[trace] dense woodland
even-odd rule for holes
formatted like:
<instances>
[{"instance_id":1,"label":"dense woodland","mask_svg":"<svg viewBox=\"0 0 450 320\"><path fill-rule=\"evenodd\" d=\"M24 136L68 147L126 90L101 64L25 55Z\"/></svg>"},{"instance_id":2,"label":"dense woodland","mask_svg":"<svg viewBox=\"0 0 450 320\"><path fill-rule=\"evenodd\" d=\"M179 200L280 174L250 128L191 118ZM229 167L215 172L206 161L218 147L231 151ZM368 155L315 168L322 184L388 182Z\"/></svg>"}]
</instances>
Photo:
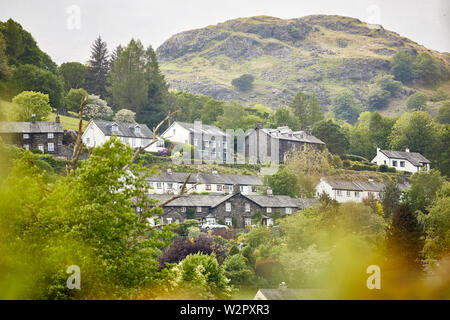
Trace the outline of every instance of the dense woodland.
<instances>
[{"instance_id":1,"label":"dense woodland","mask_svg":"<svg viewBox=\"0 0 450 320\"><path fill-rule=\"evenodd\" d=\"M380 201L369 199L361 204L353 203L339 204L326 197L320 198L320 204L292 215L275 217L275 227L260 226L256 215L252 229L229 240L201 232L195 221L150 229L146 219L161 213L160 207L135 214L132 203L137 199L139 208L147 208L153 201L143 195L148 186L142 173L153 174L157 169L146 155L132 164L133 150L116 139L94 149L91 155L66 174L65 163L48 156L34 153L0 143L0 298L42 299L167 298L215 299L252 298L257 288L276 287L283 280L291 287L318 287L330 289L330 297L347 298L448 298L449 276L450 221L449 146L450 102L443 103L437 114L432 116L427 110L430 103L448 100L448 92L438 91L431 97L413 93L408 100L410 111L398 117L383 116L378 110L406 84L413 81L419 86L433 86L444 80L431 56L400 54L394 55L391 73L379 74L374 82L368 106L360 106L350 92L344 92L332 101L332 112L324 112L319 99L310 92L299 92L290 103L275 110L263 105L246 106L237 101L219 101L207 96L170 89L160 70L154 50L135 39L110 51L100 36L93 42L89 63L67 62L58 66L37 45L33 37L12 19L0 23L0 97L9 104L1 103L0 121L27 121L33 112L39 120L46 120L53 111L73 116L77 114L82 96L87 96L85 119L93 118L144 123L154 128L170 111L180 110L171 120L214 124L223 129L251 129L257 121L268 127L288 126L295 130L309 130L328 145L325 151L293 152L277 174L265 178L275 194L311 197L318 178L325 175L368 174L375 172L389 181ZM395 150L409 149L419 152L432 161L433 170L408 176L412 187L404 193L396 187L397 173L370 164L377 147ZM376 297L365 289L366 266L376 264L386 271L386 289ZM82 271L82 290L69 290L66 285L68 265L79 265ZM244 90L251 88L252 77L243 77L233 84ZM426 280L430 272L439 279L433 287ZM126 167L134 174L126 174ZM132 183L136 188L125 188Z\"/></svg>"}]
</instances>

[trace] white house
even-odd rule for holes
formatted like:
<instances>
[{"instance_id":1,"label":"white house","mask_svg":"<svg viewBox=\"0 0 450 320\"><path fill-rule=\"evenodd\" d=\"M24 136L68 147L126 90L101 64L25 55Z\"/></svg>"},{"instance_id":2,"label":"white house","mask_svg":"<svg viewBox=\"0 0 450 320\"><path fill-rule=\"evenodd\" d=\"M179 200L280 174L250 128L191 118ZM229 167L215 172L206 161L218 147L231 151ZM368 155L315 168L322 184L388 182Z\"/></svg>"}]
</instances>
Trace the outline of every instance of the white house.
<instances>
[{"instance_id":1,"label":"white house","mask_svg":"<svg viewBox=\"0 0 450 320\"><path fill-rule=\"evenodd\" d=\"M320 183L316 187L316 196L320 197L321 194L325 193L332 199L342 203L351 201L356 202L361 202L365 199L371 197L378 199L380 198L380 194L383 190L386 184L381 182L376 182L371 179L367 181L360 181L352 180L354 181L339 180L328 178L321 178ZM398 184L401 191L409 187L407 184Z\"/></svg>"},{"instance_id":2,"label":"white house","mask_svg":"<svg viewBox=\"0 0 450 320\"><path fill-rule=\"evenodd\" d=\"M176 121L169 126L169 128L160 136L166 139L178 143L188 144L192 145L199 154L202 159L209 160L225 160L230 156L233 149L233 141L230 136L227 136L222 130L215 126L202 124L201 122L189 123Z\"/></svg>"},{"instance_id":3,"label":"white house","mask_svg":"<svg viewBox=\"0 0 450 320\"><path fill-rule=\"evenodd\" d=\"M372 161L378 165L385 165L396 168L397 171L404 171L414 173L423 170L429 171L431 162L420 154L421 153L411 152L408 148L404 152L400 151L382 150L379 148L377 148L377 154Z\"/></svg>"},{"instance_id":4,"label":"white house","mask_svg":"<svg viewBox=\"0 0 450 320\"><path fill-rule=\"evenodd\" d=\"M134 149L149 144L153 138L153 132L144 124L108 121L96 120L91 120L89 123L82 136L83 143L88 147L95 147L101 145L110 139L113 134L122 140L122 142L127 143ZM154 152L158 152L164 148L164 140L160 138L157 138L157 142L145 149L145 151Z\"/></svg>"}]
</instances>

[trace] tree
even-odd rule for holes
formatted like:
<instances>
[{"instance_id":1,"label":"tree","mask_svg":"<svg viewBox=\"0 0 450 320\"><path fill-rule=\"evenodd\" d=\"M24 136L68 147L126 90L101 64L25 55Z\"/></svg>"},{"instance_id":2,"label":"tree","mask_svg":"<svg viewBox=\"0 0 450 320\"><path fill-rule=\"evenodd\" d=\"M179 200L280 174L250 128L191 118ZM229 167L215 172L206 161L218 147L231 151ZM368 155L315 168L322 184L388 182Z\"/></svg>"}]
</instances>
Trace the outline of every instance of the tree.
<instances>
[{"instance_id":1,"label":"tree","mask_svg":"<svg viewBox=\"0 0 450 320\"><path fill-rule=\"evenodd\" d=\"M12 80L14 83L17 94L22 91L38 91L48 95L50 100L50 105L55 108L61 107L63 104L64 85L61 78L49 71L37 67L33 65L21 65L14 71Z\"/></svg>"},{"instance_id":2,"label":"tree","mask_svg":"<svg viewBox=\"0 0 450 320\"><path fill-rule=\"evenodd\" d=\"M114 121L119 122L123 122L134 123L136 122L135 118L135 114L133 111L125 109L121 109L116 113L114 117Z\"/></svg>"},{"instance_id":3,"label":"tree","mask_svg":"<svg viewBox=\"0 0 450 320\"><path fill-rule=\"evenodd\" d=\"M78 113L80 106L81 100L83 96L88 97L88 94L84 89L81 88L77 89L71 89L68 93L65 98L65 102L64 104L66 109L70 111L76 112Z\"/></svg>"},{"instance_id":4,"label":"tree","mask_svg":"<svg viewBox=\"0 0 450 320\"><path fill-rule=\"evenodd\" d=\"M224 130L229 129L239 129L246 130L254 127L255 122L263 122L263 119L255 115L248 115L244 107L239 103L234 101L227 104L224 108L224 113L220 116L217 119L216 125Z\"/></svg>"},{"instance_id":5,"label":"tree","mask_svg":"<svg viewBox=\"0 0 450 320\"><path fill-rule=\"evenodd\" d=\"M112 109L108 106L106 101L102 100L99 95L89 95L87 100L88 100L83 113L88 119L102 119L106 120L110 119L113 115L113 113Z\"/></svg>"},{"instance_id":6,"label":"tree","mask_svg":"<svg viewBox=\"0 0 450 320\"><path fill-rule=\"evenodd\" d=\"M330 119L328 120L323 120L315 124L312 131L312 134L322 140L326 145L328 149L331 153L335 153L342 156L346 153L349 147L349 141L347 136L344 130L337 123Z\"/></svg>"},{"instance_id":7,"label":"tree","mask_svg":"<svg viewBox=\"0 0 450 320\"><path fill-rule=\"evenodd\" d=\"M372 143L375 149L378 147L382 149L386 149L390 147L389 136L395 123L397 119L395 118L383 117L377 110L371 114L370 118L369 127L369 136Z\"/></svg>"},{"instance_id":8,"label":"tree","mask_svg":"<svg viewBox=\"0 0 450 320\"><path fill-rule=\"evenodd\" d=\"M396 182L388 182L384 187L380 195L380 198L383 209L384 215L387 219L391 218L398 209L400 205L400 199L402 194Z\"/></svg>"},{"instance_id":9,"label":"tree","mask_svg":"<svg viewBox=\"0 0 450 320\"><path fill-rule=\"evenodd\" d=\"M386 74L380 76L376 78L376 83L381 90L385 90L389 92L392 97L397 95L401 90L402 88L402 83L398 81L394 80L394 76Z\"/></svg>"},{"instance_id":10,"label":"tree","mask_svg":"<svg viewBox=\"0 0 450 320\"><path fill-rule=\"evenodd\" d=\"M395 78L395 80L401 81L401 82L406 84L411 82L413 78L413 73L415 57L404 52L398 52L393 56L392 60L392 64L391 71Z\"/></svg>"},{"instance_id":11,"label":"tree","mask_svg":"<svg viewBox=\"0 0 450 320\"><path fill-rule=\"evenodd\" d=\"M377 85L373 85L369 87L368 97L368 101L367 102L370 110L378 110L386 108L390 97L391 97L391 93L389 91L382 89Z\"/></svg>"},{"instance_id":12,"label":"tree","mask_svg":"<svg viewBox=\"0 0 450 320\"><path fill-rule=\"evenodd\" d=\"M347 90L340 93L333 99L332 104L332 108L336 117L336 118L345 120L352 124L356 122L360 113L360 111L357 105L354 94L350 91Z\"/></svg>"},{"instance_id":13,"label":"tree","mask_svg":"<svg viewBox=\"0 0 450 320\"><path fill-rule=\"evenodd\" d=\"M423 171L413 174L410 179L411 186L407 193L409 206L413 212L419 211L423 213L428 213L428 208L435 198L437 193L443 184L443 180L441 176L440 177L440 172L432 168L429 172Z\"/></svg>"},{"instance_id":14,"label":"tree","mask_svg":"<svg viewBox=\"0 0 450 320\"><path fill-rule=\"evenodd\" d=\"M85 82L85 87L87 91L93 94L99 95L101 98L105 98L106 94L106 78L108 73L109 67L107 44L99 36L94 42L91 48L91 57L89 61L88 66Z\"/></svg>"},{"instance_id":15,"label":"tree","mask_svg":"<svg viewBox=\"0 0 450 320\"><path fill-rule=\"evenodd\" d=\"M376 147L371 139L370 135L371 133L369 128L370 124L371 112L364 112L359 115L358 120L354 126L350 128L349 133L349 142L350 144L349 149L349 153L355 155L359 155L366 158L371 158L375 155L376 151Z\"/></svg>"},{"instance_id":16,"label":"tree","mask_svg":"<svg viewBox=\"0 0 450 320\"><path fill-rule=\"evenodd\" d=\"M426 108L427 101L428 99L427 95L421 92L417 92L408 97L406 104L407 108L414 111L423 110Z\"/></svg>"},{"instance_id":17,"label":"tree","mask_svg":"<svg viewBox=\"0 0 450 320\"><path fill-rule=\"evenodd\" d=\"M24 91L18 95L13 98L12 102L20 107L17 116L17 121L31 121L32 116L34 113L36 117L36 121L45 121L50 114L52 109L49 103L49 99L48 95L38 92L28 91Z\"/></svg>"},{"instance_id":18,"label":"tree","mask_svg":"<svg viewBox=\"0 0 450 320\"><path fill-rule=\"evenodd\" d=\"M436 121L439 123L444 124L450 124L450 102L446 102L439 108L438 113L436 117Z\"/></svg>"},{"instance_id":19,"label":"tree","mask_svg":"<svg viewBox=\"0 0 450 320\"><path fill-rule=\"evenodd\" d=\"M270 187L275 195L287 195L293 197L297 197L299 194L299 187L297 181L297 176L292 172L286 168L281 168L283 169L279 170L274 174L268 177L268 183Z\"/></svg>"},{"instance_id":20,"label":"tree","mask_svg":"<svg viewBox=\"0 0 450 320\"><path fill-rule=\"evenodd\" d=\"M300 129L301 124L300 121L293 112L291 108L287 106L281 106L277 108L275 112L270 115L269 122L269 126L272 128L276 128L282 126L287 126L291 129L295 131Z\"/></svg>"},{"instance_id":21,"label":"tree","mask_svg":"<svg viewBox=\"0 0 450 320\"><path fill-rule=\"evenodd\" d=\"M323 119L323 113L321 109L321 105L314 92L311 97L309 97L300 91L299 91L289 105L299 120L301 129L309 128L315 123Z\"/></svg>"},{"instance_id":22,"label":"tree","mask_svg":"<svg viewBox=\"0 0 450 320\"><path fill-rule=\"evenodd\" d=\"M239 254L230 255L224 260L223 267L225 272L225 276L229 279L231 284L237 286L242 286L249 285L253 277L253 273L249 266L248 266L246 261L247 259L238 253Z\"/></svg>"},{"instance_id":23,"label":"tree","mask_svg":"<svg viewBox=\"0 0 450 320\"><path fill-rule=\"evenodd\" d=\"M10 66L9 68L8 62L8 58L5 51L6 50L6 46L4 38L1 32L0 35L0 81L3 81L8 79L11 73Z\"/></svg>"},{"instance_id":24,"label":"tree","mask_svg":"<svg viewBox=\"0 0 450 320\"><path fill-rule=\"evenodd\" d=\"M85 83L86 74L87 74L88 67L80 63L76 62L67 62L62 64L59 68L59 72L64 80L64 86L67 93L71 88L76 89L83 88Z\"/></svg>"},{"instance_id":25,"label":"tree","mask_svg":"<svg viewBox=\"0 0 450 320\"><path fill-rule=\"evenodd\" d=\"M441 79L441 74L439 66L433 57L426 53L420 53L416 58L414 64L413 74L415 80L424 85L431 86L436 85Z\"/></svg>"},{"instance_id":26,"label":"tree","mask_svg":"<svg viewBox=\"0 0 450 320\"><path fill-rule=\"evenodd\" d=\"M221 116L224 112L224 107L225 103L221 101L215 100L211 98L206 103L203 107L202 111L201 118L202 123L207 124L211 124L215 122L219 116Z\"/></svg>"},{"instance_id":27,"label":"tree","mask_svg":"<svg viewBox=\"0 0 450 320\"><path fill-rule=\"evenodd\" d=\"M252 75L248 74L244 74L239 77L232 80L232 85L239 91L243 91L243 92L252 90L253 86L254 77Z\"/></svg>"},{"instance_id":28,"label":"tree","mask_svg":"<svg viewBox=\"0 0 450 320\"><path fill-rule=\"evenodd\" d=\"M436 152L439 135L439 131L437 125L433 120L429 114L423 111L417 111L415 112L402 115L396 122L389 137L390 143L392 150L404 150L408 148L416 152L422 153L426 157L434 158Z\"/></svg>"}]
</instances>

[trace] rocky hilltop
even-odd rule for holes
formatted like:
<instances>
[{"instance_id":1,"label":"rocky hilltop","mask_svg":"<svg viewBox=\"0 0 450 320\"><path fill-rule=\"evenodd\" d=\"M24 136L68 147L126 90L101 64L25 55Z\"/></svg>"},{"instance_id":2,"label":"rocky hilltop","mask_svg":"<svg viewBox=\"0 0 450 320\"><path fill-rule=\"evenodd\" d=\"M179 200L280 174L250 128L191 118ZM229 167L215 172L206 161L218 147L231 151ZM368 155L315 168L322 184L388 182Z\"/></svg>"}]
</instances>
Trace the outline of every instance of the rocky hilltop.
<instances>
[{"instance_id":1,"label":"rocky hilltop","mask_svg":"<svg viewBox=\"0 0 450 320\"><path fill-rule=\"evenodd\" d=\"M392 55L399 51L405 51L414 55L426 51L439 61L441 68L448 74L450 59L450 54L432 51L379 25L370 25L357 19L339 16L314 15L296 19L282 19L264 16L236 19L199 29L187 31L174 35L160 46L156 51L163 71L172 88L208 95L220 100L239 100L250 105L260 103L274 107L289 103L298 90L316 94L322 101L326 109L334 95L344 88L350 89L363 104L366 100L367 87L374 76L381 72L390 70L391 65L390 60ZM252 74L255 80L253 90L246 92L240 92L233 87L231 81L244 74Z\"/></svg>"}]
</instances>

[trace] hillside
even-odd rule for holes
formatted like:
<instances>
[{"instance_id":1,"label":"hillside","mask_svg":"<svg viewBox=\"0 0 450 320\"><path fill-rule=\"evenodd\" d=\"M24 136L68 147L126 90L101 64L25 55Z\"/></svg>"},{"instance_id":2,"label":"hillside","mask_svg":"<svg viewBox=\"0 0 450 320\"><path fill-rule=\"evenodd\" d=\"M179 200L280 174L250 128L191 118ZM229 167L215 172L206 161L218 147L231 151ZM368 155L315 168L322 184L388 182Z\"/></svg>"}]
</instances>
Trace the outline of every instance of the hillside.
<instances>
[{"instance_id":1,"label":"hillside","mask_svg":"<svg viewBox=\"0 0 450 320\"><path fill-rule=\"evenodd\" d=\"M336 93L346 88L351 90L363 106L367 99L367 88L374 76L381 72L389 72L391 65L390 60L393 54L402 51L415 55L422 52L427 52L436 59L445 77L449 79L450 54L433 51L378 25L369 25L357 19L338 16L315 15L296 19L286 20L264 16L237 19L199 29L187 31L174 35L157 49L157 53L161 68L172 88L208 95L220 100L239 100L249 105L260 103L273 107L289 103L298 90L316 94L320 98L326 110ZM406 97L418 88L404 87L401 93L384 112L390 114L397 114L403 112ZM254 88L248 92L239 92L231 84L232 80L244 74L254 75ZM448 82L443 84L444 90L448 90Z\"/></svg>"}]
</instances>

